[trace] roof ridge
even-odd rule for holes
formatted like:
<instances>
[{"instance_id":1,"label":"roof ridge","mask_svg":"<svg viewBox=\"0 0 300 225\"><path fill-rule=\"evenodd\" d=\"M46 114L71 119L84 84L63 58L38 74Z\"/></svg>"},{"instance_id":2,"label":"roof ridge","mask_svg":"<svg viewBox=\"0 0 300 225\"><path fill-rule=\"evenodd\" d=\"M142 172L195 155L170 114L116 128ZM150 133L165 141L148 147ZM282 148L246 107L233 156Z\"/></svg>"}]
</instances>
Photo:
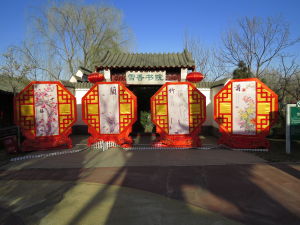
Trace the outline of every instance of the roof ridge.
<instances>
[{"instance_id":1,"label":"roof ridge","mask_svg":"<svg viewBox=\"0 0 300 225\"><path fill-rule=\"evenodd\" d=\"M106 54L104 59L100 63L100 65L96 68L100 69L107 68L130 68L134 69L149 68L157 69L164 68L182 68L195 69L195 63L189 52L186 49L182 52L173 53L167 52L151 53L147 52L143 53L123 52L118 52L114 53L110 51Z\"/></svg>"},{"instance_id":2,"label":"roof ridge","mask_svg":"<svg viewBox=\"0 0 300 225\"><path fill-rule=\"evenodd\" d=\"M113 53L109 50L110 53L115 54L133 54L148 55L156 55L171 54L182 54L185 52L123 52Z\"/></svg>"}]
</instances>

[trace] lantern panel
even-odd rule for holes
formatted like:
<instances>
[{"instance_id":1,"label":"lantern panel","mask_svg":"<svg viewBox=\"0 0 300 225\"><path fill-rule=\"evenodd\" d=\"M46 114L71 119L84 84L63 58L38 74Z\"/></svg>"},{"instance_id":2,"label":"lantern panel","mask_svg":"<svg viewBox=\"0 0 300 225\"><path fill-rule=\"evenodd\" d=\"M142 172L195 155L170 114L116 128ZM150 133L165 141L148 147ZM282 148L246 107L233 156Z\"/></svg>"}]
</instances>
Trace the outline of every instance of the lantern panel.
<instances>
[{"instance_id":1,"label":"lantern panel","mask_svg":"<svg viewBox=\"0 0 300 225\"><path fill-rule=\"evenodd\" d=\"M232 85L231 83L227 85L215 96L215 118L216 122L220 124L220 128L229 132L232 132Z\"/></svg>"},{"instance_id":2,"label":"lantern panel","mask_svg":"<svg viewBox=\"0 0 300 225\"><path fill-rule=\"evenodd\" d=\"M89 127L89 131L92 135L88 141L90 145L101 140L115 142L121 145L126 142L127 144L132 142L131 138L128 136L131 130L132 125L137 120L136 102L136 98L121 82L103 82L99 83L96 83L86 94L82 99L82 103L83 121L87 123Z\"/></svg>"},{"instance_id":3,"label":"lantern panel","mask_svg":"<svg viewBox=\"0 0 300 225\"><path fill-rule=\"evenodd\" d=\"M119 124L119 95L118 84L108 84L102 85L98 84L99 103L100 119L100 133L105 134L116 134L120 133Z\"/></svg>"},{"instance_id":4,"label":"lantern panel","mask_svg":"<svg viewBox=\"0 0 300 225\"><path fill-rule=\"evenodd\" d=\"M71 127L75 122L77 117L76 110L76 98L59 82L51 82L33 81L19 93L15 98L15 121L17 125L19 125L23 134L26 138L22 145L23 151L39 149L44 149L62 146L72 147L71 139L67 136L71 133Z\"/></svg>"},{"instance_id":5,"label":"lantern panel","mask_svg":"<svg viewBox=\"0 0 300 225\"><path fill-rule=\"evenodd\" d=\"M153 110L151 110L152 112L152 120L163 130L167 133L169 132L168 126L169 128L168 121L168 105L167 86L165 85L151 98L151 102Z\"/></svg>"},{"instance_id":6,"label":"lantern panel","mask_svg":"<svg viewBox=\"0 0 300 225\"><path fill-rule=\"evenodd\" d=\"M191 85L189 85L189 90L188 94L189 100L189 129L190 133L204 122L206 118L206 107L205 96L196 88Z\"/></svg>"},{"instance_id":7,"label":"lantern panel","mask_svg":"<svg viewBox=\"0 0 300 225\"><path fill-rule=\"evenodd\" d=\"M188 82L168 82L159 89L151 99L151 105L152 121L156 126L156 130L159 136L153 146L162 147L193 147L200 146L201 142L198 135L200 131L201 125L205 120L206 116L206 109L205 96L192 84Z\"/></svg>"},{"instance_id":8,"label":"lantern panel","mask_svg":"<svg viewBox=\"0 0 300 225\"><path fill-rule=\"evenodd\" d=\"M76 105L75 98L65 87L58 85L57 87L58 105L59 125L59 132L62 133L67 129L69 128L75 123L74 116L76 116Z\"/></svg>"},{"instance_id":9,"label":"lantern panel","mask_svg":"<svg viewBox=\"0 0 300 225\"><path fill-rule=\"evenodd\" d=\"M120 132L124 131L126 128L134 123L136 119L135 116L135 107L136 103L135 102L134 103L135 99L132 95L132 93L129 93L128 89L121 85L119 88L120 94L119 92L120 104Z\"/></svg>"},{"instance_id":10,"label":"lantern panel","mask_svg":"<svg viewBox=\"0 0 300 225\"><path fill-rule=\"evenodd\" d=\"M58 111L57 84L34 84L34 88L35 106L34 104L35 112L35 122L36 126L35 129L37 137L44 136L51 136L59 134L59 124Z\"/></svg>"},{"instance_id":11,"label":"lantern panel","mask_svg":"<svg viewBox=\"0 0 300 225\"><path fill-rule=\"evenodd\" d=\"M272 125L276 122L277 116L278 106L278 102L277 95L271 90L267 87L261 83L257 83L257 117L256 121L257 127L257 133L261 133L265 130L269 130ZM275 94L276 96L273 95Z\"/></svg>"},{"instance_id":12,"label":"lantern panel","mask_svg":"<svg viewBox=\"0 0 300 225\"><path fill-rule=\"evenodd\" d=\"M86 107L83 108L83 113L82 117L85 122L86 120L86 123L98 133L100 133L100 126L99 107L99 102L98 87L99 86L95 85L90 90L83 98L82 100L82 104L86 106Z\"/></svg>"},{"instance_id":13,"label":"lantern panel","mask_svg":"<svg viewBox=\"0 0 300 225\"><path fill-rule=\"evenodd\" d=\"M195 86L190 83L186 82L175 83L166 83L151 99L152 109L152 119L154 123L158 126L166 133L171 135L174 134L188 134L193 132L197 128L205 121L206 115L206 110L205 97Z\"/></svg>"},{"instance_id":14,"label":"lantern panel","mask_svg":"<svg viewBox=\"0 0 300 225\"><path fill-rule=\"evenodd\" d=\"M269 132L271 126L276 122L278 110L278 98L276 94L257 78L251 78L247 79L238 79L229 81L225 86L215 97L214 102L214 109L215 107L214 117L215 121L219 124L222 135L219 142L237 148L258 148L262 147L267 148L269 144L265 137Z\"/></svg>"},{"instance_id":15,"label":"lantern panel","mask_svg":"<svg viewBox=\"0 0 300 225\"><path fill-rule=\"evenodd\" d=\"M169 134L188 134L189 132L189 114L188 93L188 85L168 85L168 114Z\"/></svg>"},{"instance_id":16,"label":"lantern panel","mask_svg":"<svg viewBox=\"0 0 300 225\"><path fill-rule=\"evenodd\" d=\"M25 131L26 131L27 136L34 137L35 135L35 120L34 99L34 89L33 85L30 85L21 92L15 99L15 120L18 125Z\"/></svg>"},{"instance_id":17,"label":"lantern panel","mask_svg":"<svg viewBox=\"0 0 300 225\"><path fill-rule=\"evenodd\" d=\"M233 116L232 125L232 134L249 135L256 135L256 81L246 81L244 82L233 82L232 91L232 118Z\"/></svg>"}]
</instances>

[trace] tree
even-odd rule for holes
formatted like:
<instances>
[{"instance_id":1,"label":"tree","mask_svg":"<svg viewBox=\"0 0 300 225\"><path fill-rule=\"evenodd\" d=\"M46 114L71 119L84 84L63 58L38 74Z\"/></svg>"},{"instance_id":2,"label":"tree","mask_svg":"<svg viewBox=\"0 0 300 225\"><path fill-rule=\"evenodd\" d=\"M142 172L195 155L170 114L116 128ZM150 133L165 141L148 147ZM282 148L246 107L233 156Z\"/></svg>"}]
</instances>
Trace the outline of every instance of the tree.
<instances>
[{"instance_id":1,"label":"tree","mask_svg":"<svg viewBox=\"0 0 300 225\"><path fill-rule=\"evenodd\" d=\"M251 78L253 75L249 69L243 61L240 61L238 64L238 68L233 71L233 79L240 79Z\"/></svg>"},{"instance_id":2,"label":"tree","mask_svg":"<svg viewBox=\"0 0 300 225\"><path fill-rule=\"evenodd\" d=\"M299 88L300 84L300 70L299 63L297 63L296 57L291 58L290 56L285 56L281 55L279 59L277 64L272 68L265 70L261 77L266 84L278 95L279 113L279 120L277 124L280 127L277 131L280 135L284 135L284 132L286 120L286 104L295 103L299 100L300 96L300 92Z\"/></svg>"},{"instance_id":3,"label":"tree","mask_svg":"<svg viewBox=\"0 0 300 225\"><path fill-rule=\"evenodd\" d=\"M290 32L288 23L283 22L282 18L270 18L263 19L255 17L252 18L246 17L238 21L237 28L227 31L223 39L224 49L223 47L221 56L225 63L232 65L237 65L241 60L246 64L248 71L252 71L255 77L260 77L266 68L267 69L271 62L278 58L287 48L299 42L299 38L292 40L289 36Z\"/></svg>"},{"instance_id":4,"label":"tree","mask_svg":"<svg viewBox=\"0 0 300 225\"><path fill-rule=\"evenodd\" d=\"M187 34L185 34L184 43L185 48L191 53L196 65L196 69L200 72L205 75L205 79L209 81L215 81L221 78L228 77L228 71L225 65L220 59L217 55L219 54L217 50L212 48L205 47L205 45L201 43L201 41L197 39L191 37Z\"/></svg>"},{"instance_id":5,"label":"tree","mask_svg":"<svg viewBox=\"0 0 300 225\"><path fill-rule=\"evenodd\" d=\"M28 77L32 80L60 80L62 77L63 64L61 61L57 60L55 55L50 53L52 51L48 51L46 55L40 53L42 52L40 46L33 44L31 44L24 42L22 46L18 47L14 47L23 55L23 61L29 64L31 64L34 69L30 70Z\"/></svg>"},{"instance_id":6,"label":"tree","mask_svg":"<svg viewBox=\"0 0 300 225\"><path fill-rule=\"evenodd\" d=\"M123 25L120 11L115 8L107 6L91 5L85 5L68 2L64 2L50 5L40 12L41 14L33 18L33 33L36 39L34 45L39 44L40 48L39 52L44 52L45 55L37 57L29 51L32 58L46 71L51 71L55 68L61 68L62 73L66 78L75 73L78 67L94 68L102 55L108 50L117 51L121 51L125 50L130 39L129 30ZM27 50L31 50L29 47Z\"/></svg>"},{"instance_id":7,"label":"tree","mask_svg":"<svg viewBox=\"0 0 300 225\"><path fill-rule=\"evenodd\" d=\"M0 82L4 82L4 86L7 85L8 90L13 92L15 96L21 88L27 83L29 82L28 77L28 76L31 72L31 71L35 69L35 66L26 62L24 58L24 56L19 50L17 47L9 47L6 52L1 55L0 78Z\"/></svg>"}]
</instances>

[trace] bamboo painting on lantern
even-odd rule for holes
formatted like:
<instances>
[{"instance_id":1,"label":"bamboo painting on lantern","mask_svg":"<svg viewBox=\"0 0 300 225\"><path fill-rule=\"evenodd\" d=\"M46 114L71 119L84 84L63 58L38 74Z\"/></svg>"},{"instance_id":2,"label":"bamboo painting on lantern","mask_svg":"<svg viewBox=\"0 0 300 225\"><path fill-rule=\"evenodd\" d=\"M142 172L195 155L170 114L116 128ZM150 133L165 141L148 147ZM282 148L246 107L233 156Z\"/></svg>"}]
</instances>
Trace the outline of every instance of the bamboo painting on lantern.
<instances>
[{"instance_id":1,"label":"bamboo painting on lantern","mask_svg":"<svg viewBox=\"0 0 300 225\"><path fill-rule=\"evenodd\" d=\"M189 134L189 128L188 95L188 85L168 85L168 110L169 134Z\"/></svg>"}]
</instances>

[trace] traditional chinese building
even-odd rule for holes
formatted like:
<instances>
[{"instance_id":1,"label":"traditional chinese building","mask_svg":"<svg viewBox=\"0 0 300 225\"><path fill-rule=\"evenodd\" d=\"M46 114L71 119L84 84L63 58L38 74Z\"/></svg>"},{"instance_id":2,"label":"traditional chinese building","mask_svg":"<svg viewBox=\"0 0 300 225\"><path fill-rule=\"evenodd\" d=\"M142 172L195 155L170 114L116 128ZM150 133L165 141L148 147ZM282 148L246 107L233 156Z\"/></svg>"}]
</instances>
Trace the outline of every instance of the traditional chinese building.
<instances>
[{"instance_id":1,"label":"traditional chinese building","mask_svg":"<svg viewBox=\"0 0 300 225\"><path fill-rule=\"evenodd\" d=\"M107 52L95 68L95 72L100 72L104 74L105 81L118 81L124 83L130 90L134 92L138 100L138 117L140 118L141 112L150 112L150 97L166 82L171 82L186 81L187 74L195 69L195 63L190 53L185 49L182 53L161 53L157 54L141 53L136 54L130 53L117 53ZM218 126L213 120L213 97L224 85L227 80L226 79L215 82L200 82L197 86L206 97L207 113L207 118L203 130L205 132L210 133L218 130ZM74 129L74 131L79 133L88 131L86 127L81 118L81 99L94 84L87 82L86 76L91 71L81 68L76 75L71 77L70 82L73 83L75 95L77 99L78 120ZM133 130L136 132L143 131L139 120L134 126Z\"/></svg>"}]
</instances>

